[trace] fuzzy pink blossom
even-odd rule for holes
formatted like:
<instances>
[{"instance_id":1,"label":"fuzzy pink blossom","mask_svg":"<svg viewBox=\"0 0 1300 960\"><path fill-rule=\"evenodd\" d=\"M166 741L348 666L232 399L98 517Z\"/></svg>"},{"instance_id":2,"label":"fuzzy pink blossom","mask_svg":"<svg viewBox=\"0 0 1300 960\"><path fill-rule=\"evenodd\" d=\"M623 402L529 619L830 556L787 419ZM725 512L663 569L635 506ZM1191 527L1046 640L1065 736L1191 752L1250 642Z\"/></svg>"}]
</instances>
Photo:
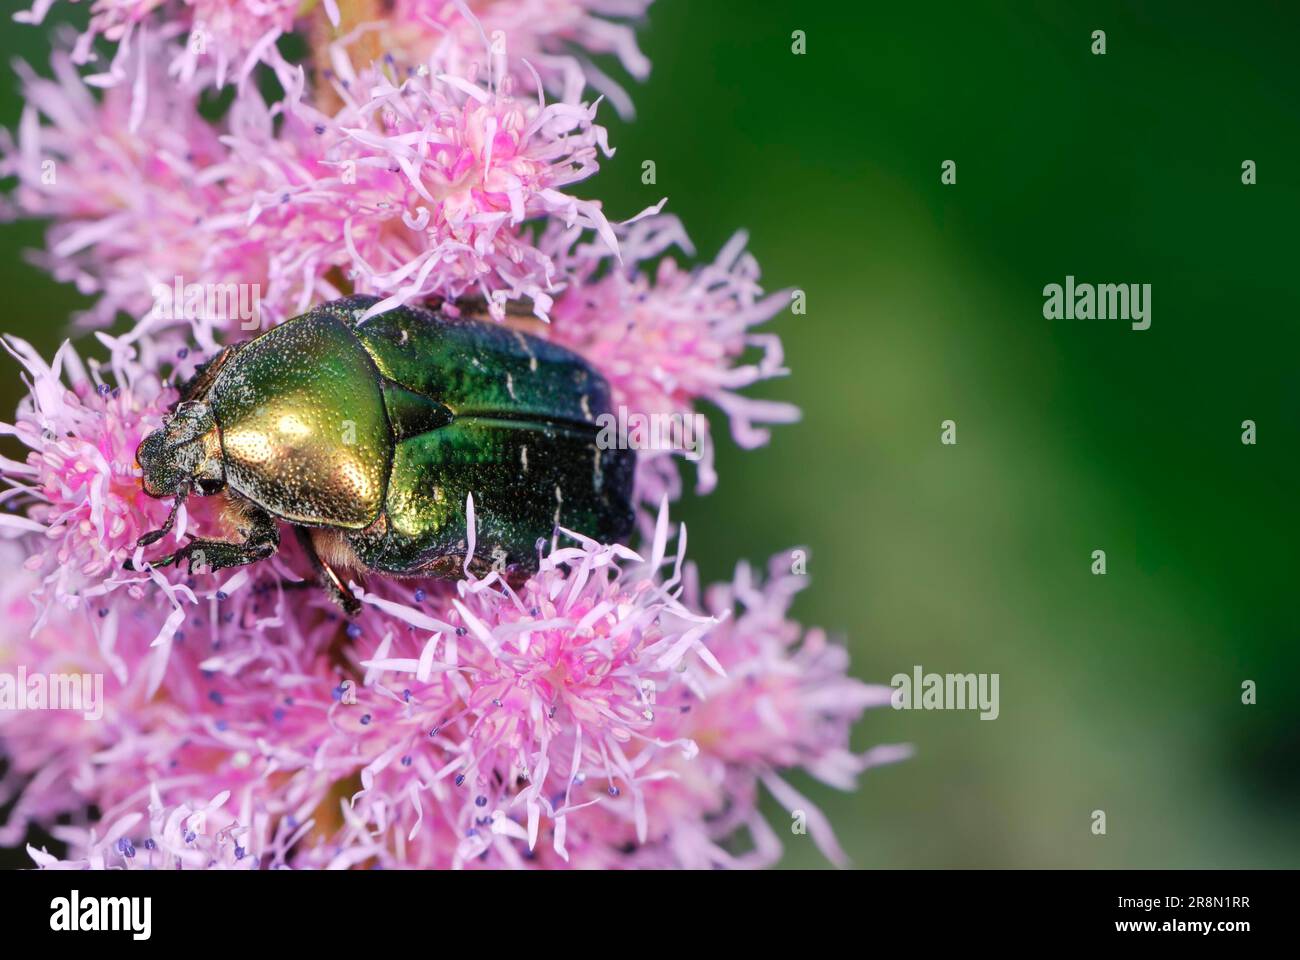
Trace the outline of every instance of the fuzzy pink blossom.
<instances>
[{"instance_id":1,"label":"fuzzy pink blossom","mask_svg":"<svg viewBox=\"0 0 1300 960\"><path fill-rule=\"evenodd\" d=\"M196 98L163 81L150 54L160 40L132 54L132 68L138 64L150 95L140 97L128 87L108 89L98 100L65 53L56 53L52 61L54 79L42 79L23 63L17 66L26 104L16 140L0 132L0 176L17 178L17 186L0 210L8 219L18 215L51 219L47 248L34 258L61 281L73 283L81 293L99 296L87 320L97 326L108 326L120 311L138 318L153 307L153 286L172 283L175 276L196 278L204 260L206 239L200 226L221 201L221 191L203 173L226 155L215 129L198 115Z\"/></svg>"},{"instance_id":2,"label":"fuzzy pink blossom","mask_svg":"<svg viewBox=\"0 0 1300 960\"><path fill-rule=\"evenodd\" d=\"M356 292L383 296L372 312L432 297L481 296L499 317L504 301L528 298L539 316L545 317L557 279L552 260L533 243L526 222L545 217L573 228L594 230L615 248L618 242L598 202L576 199L563 189L594 174L600 153L610 154L604 129L594 122L594 106L518 98L433 69L397 78L386 64L355 74L340 56L333 84L344 106L331 115L304 102L302 74L291 70L282 77L291 93L273 112L285 115L285 127L273 138L269 119L251 100L233 112L232 158L262 172L257 186L242 193L232 186L228 207L241 215L216 242L230 248L257 244L266 254L270 302L306 305L312 295L335 293L326 274L333 268L342 269ZM289 286L294 296L278 293Z\"/></svg>"},{"instance_id":3,"label":"fuzzy pink blossom","mask_svg":"<svg viewBox=\"0 0 1300 960\"><path fill-rule=\"evenodd\" d=\"M632 24L644 18L651 0L466 0L472 17L464 17L461 5L447 0L398 0L380 27L382 46L416 56L433 49L441 52L454 70L467 73L477 65L507 75L526 88L539 79L547 91L565 100L577 99L588 83L610 100L621 115L631 117L634 112L630 97L622 86L593 64L590 55L614 54L624 70L639 81L648 77L651 65L639 48ZM518 65L526 63L532 71Z\"/></svg>"},{"instance_id":4,"label":"fuzzy pink blossom","mask_svg":"<svg viewBox=\"0 0 1300 960\"><path fill-rule=\"evenodd\" d=\"M350 38L377 32L374 46L405 59L421 60L435 50L452 71L470 71L495 60L495 66L528 89L538 80L553 94L575 100L589 83L612 101L623 116L632 116L631 100L625 90L591 61L590 56L612 54L632 77L644 81L651 67L637 45L632 23L643 18L651 0L398 0L394 3L361 0L88 0L90 21L73 46L73 61L79 65L96 63L95 42L100 39L118 45L110 62L92 78L96 86L114 86L132 77L128 64L131 47L152 28L182 39L163 60L170 75L186 88L244 80L257 65L277 63L276 43L288 33L314 25ZM32 6L13 15L17 22L40 25L57 0L35 0ZM526 59L532 71L520 66Z\"/></svg>"},{"instance_id":5,"label":"fuzzy pink blossom","mask_svg":"<svg viewBox=\"0 0 1300 960\"><path fill-rule=\"evenodd\" d=\"M252 828L242 824L223 809L229 800L229 792L218 794L206 802L184 803L169 807L163 805L156 789L146 810L129 813L112 822L102 833L94 827L55 827L55 836L67 841L79 851L77 856L62 860L41 849L28 846L28 851L37 868L56 870L111 869L257 869L261 858L254 852L260 839Z\"/></svg>"},{"instance_id":6,"label":"fuzzy pink blossom","mask_svg":"<svg viewBox=\"0 0 1300 960\"><path fill-rule=\"evenodd\" d=\"M777 337L754 330L784 307L786 293L765 294L741 233L706 265L680 266L668 250L692 251L679 222L652 209L613 225L596 202L570 194L611 151L583 81L608 90L585 53L615 54L639 78L647 68L624 21L642 16L648 0L399 0L378 23L371 4L290 4L272 0L97 1L72 53L55 56L53 81L20 70L28 103L17 137L0 137L0 173L17 181L1 212L52 221L40 264L98 300L86 320L103 329L125 312L135 323L89 349L65 344L49 362L15 337L3 342L29 391L3 432L27 451L0 463L0 565L0 701L17 696L14 678L88 677L103 685L92 710L0 709L2 845L42 827L68 851L30 850L41 868L754 867L780 859L779 835L758 812L763 792L807 816L811 835L832 862L845 862L827 821L783 774L796 768L840 790L907 749L850 750L850 728L889 692L850 678L844 648L788 619L791 598L805 583L780 556L762 579L742 564L731 582L702 591L666 505L681 493L674 455L696 458L700 491L713 487L712 443L700 403L721 409L741 447L767 442L766 425L795 420L796 410L740 392L785 371ZM137 540L164 524L173 505L143 495L134 451L178 400L177 386L222 345L354 291L382 297L372 312L419 301L532 327L586 356L631 413L700 423L692 449L640 448L637 488L644 526L639 544L605 544L559 530L525 582L469 574L476 539L471 497L464 574L459 580L395 580L353 571L361 612L347 619L314 581L310 560L291 537L266 561L212 575L148 565L192 534L232 539L225 496L190 498L156 554ZM256 315L239 318L173 301L186 286L255 289ZM321 70L286 63L274 41L311 15ZM240 79L220 121L200 118L196 90ZM77 72L96 37L118 43L109 67L87 78ZM268 103L247 76L260 63L272 68L284 93Z\"/></svg>"},{"instance_id":7,"label":"fuzzy pink blossom","mask_svg":"<svg viewBox=\"0 0 1300 960\"><path fill-rule=\"evenodd\" d=\"M643 448L638 460L638 493L644 502L653 503L666 494L675 500L681 489L672 458L685 456L696 462L698 492L709 493L716 483L710 428L696 404L703 399L720 409L729 419L733 439L743 448L762 446L770 437L764 425L796 422L800 411L790 404L747 397L737 391L787 373L778 336L753 330L790 304L789 292L763 293L756 261L745 249L746 236L739 232L710 263L692 270L681 267L668 251L675 245L688 254L694 251L678 219L665 215L645 218L620 229L621 264L615 261L607 244L581 241L573 231L554 229L542 247L555 250L566 280L566 291L558 300L545 335L586 356L611 381L616 405L626 407L630 418L672 415L695 426L694 450ZM753 362L742 361L750 349L759 353Z\"/></svg>"},{"instance_id":8,"label":"fuzzy pink blossom","mask_svg":"<svg viewBox=\"0 0 1300 960\"><path fill-rule=\"evenodd\" d=\"M151 23L166 34L184 38L164 62L168 72L190 87L210 82L222 87L228 78L241 79L269 54L278 39L293 29L296 17L303 6L301 0L90 0L89 24L78 37L72 51L73 61L79 65L96 63L95 41L101 38L118 46L109 64L91 79L96 86L113 86L133 76L127 66L133 42L141 42ZM18 22L40 25L56 0L36 0L31 8L13 15ZM337 0L322 0L337 18Z\"/></svg>"},{"instance_id":9,"label":"fuzzy pink blossom","mask_svg":"<svg viewBox=\"0 0 1300 960\"><path fill-rule=\"evenodd\" d=\"M4 479L9 487L0 496L8 506L29 504L24 514L0 514L0 528L39 535L23 566L44 578L44 588L55 596L70 599L87 589L101 589L132 555L137 538L163 521L168 508L142 493L134 453L145 433L155 428L176 396L154 377L137 370L89 374L78 356L66 342L48 366L26 342L10 337L3 345L25 367L32 393L12 425L0 423L0 433L13 436L31 451L24 462L4 462Z\"/></svg>"},{"instance_id":10,"label":"fuzzy pink blossom","mask_svg":"<svg viewBox=\"0 0 1300 960\"><path fill-rule=\"evenodd\" d=\"M28 105L16 141L0 139L0 173L19 178L8 214L52 218L48 252L39 258L56 276L100 297L88 320L104 327L121 311L138 319L156 311L159 289L198 282L256 290L258 311L252 326L282 321L342 292L374 293L384 298L375 310L429 298L480 297L499 318L506 300L526 300L544 318L560 281L552 258L532 240L532 221L545 217L570 229L596 231L610 250L618 243L598 202L576 198L565 189L592 175L609 147L593 106L512 96L430 68L397 78L385 63L358 73L340 55L333 85L343 106L325 111L309 104L302 69L280 64L286 100L267 105L253 86L243 86L219 128L200 119L193 94L155 79L147 97L116 87L97 102L65 57L54 59L55 82L22 70ZM238 332L230 317L194 316L198 345L211 350L222 327ZM157 43L139 46L128 65L151 69Z\"/></svg>"},{"instance_id":11,"label":"fuzzy pink blossom","mask_svg":"<svg viewBox=\"0 0 1300 960\"><path fill-rule=\"evenodd\" d=\"M0 668L52 669L54 649L61 670L107 671L104 717L97 723L72 714L0 713L0 735L11 758L10 785L19 824L77 810L77 801L98 804L104 815L94 824L78 816L55 833L72 848L66 862L33 852L42 865L247 867L758 866L779 857L779 844L755 809L761 785L810 813L815 839L835 858L838 851L817 810L779 779L775 770L798 765L844 789L865 767L899 757L897 749L856 757L847 750L848 724L883 695L844 676L842 650L784 620L793 589L787 577L762 587L742 568L734 584L715 588L708 613L674 598L694 575L681 549L668 556L669 526L662 512L648 557L578 538L552 549L536 575L516 590L495 577L412 587L384 581L361 593L366 611L348 626L344 663L330 662L341 621L319 594L289 611L284 590L263 572L237 575L209 600L189 605L164 671L132 669L158 656L150 637L167 604L116 606L91 629L76 626L83 612L58 609L29 642L11 638L0 650ZM726 853L727 837L743 825L758 842L750 854ZM17 624L31 621L32 610L13 587L6 608ZM156 694L143 674L162 677Z\"/></svg>"}]
</instances>

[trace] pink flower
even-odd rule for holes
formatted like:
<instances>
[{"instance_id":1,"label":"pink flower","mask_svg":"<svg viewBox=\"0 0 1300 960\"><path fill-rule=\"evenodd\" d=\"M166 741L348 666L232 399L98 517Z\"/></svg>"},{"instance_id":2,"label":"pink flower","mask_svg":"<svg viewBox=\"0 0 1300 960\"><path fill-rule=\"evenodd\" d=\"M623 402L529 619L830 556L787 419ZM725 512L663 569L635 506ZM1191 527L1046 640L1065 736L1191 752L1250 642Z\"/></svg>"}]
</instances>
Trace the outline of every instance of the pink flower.
<instances>
[{"instance_id":1,"label":"pink flower","mask_svg":"<svg viewBox=\"0 0 1300 960\"><path fill-rule=\"evenodd\" d=\"M556 279L552 260L533 243L525 224L543 216L573 227L595 230L615 244L614 234L598 203L574 198L562 190L596 172L598 152L610 153L604 129L594 123L595 107L517 98L432 69L395 79L389 66L357 73L342 60L333 85L344 106L330 115L303 102L301 76L291 70L281 75L292 93L275 111L285 114L285 128L272 137L270 118L248 95L238 107L229 140L235 169L260 171L255 185L233 179L219 249L260 248L268 265L269 303L298 312L314 297L335 293L329 271L341 269L356 291L384 296L374 312L416 300L481 295L498 316L506 299L529 298L540 317L547 313Z\"/></svg>"},{"instance_id":2,"label":"pink flower","mask_svg":"<svg viewBox=\"0 0 1300 960\"><path fill-rule=\"evenodd\" d=\"M632 25L623 21L641 20L652 0L468 0L464 6L447 0L399 0L381 27L381 47L418 58L432 49L440 51L454 71L468 75L480 64L483 72L492 69L531 89L538 78L552 95L571 101L579 98L588 83L611 101L622 116L633 116L632 102L623 87L595 66L589 55L613 54L634 79L645 80L651 65L639 49ZM535 71L519 66L526 63ZM465 6L472 16L464 16Z\"/></svg>"},{"instance_id":3,"label":"pink flower","mask_svg":"<svg viewBox=\"0 0 1300 960\"><path fill-rule=\"evenodd\" d=\"M96 86L113 86L133 75L126 65L133 42L142 42L152 22L158 32L184 39L163 62L169 74L177 77L188 87L214 82L222 87L228 78L240 79L273 51L276 40L293 29L297 13L303 6L301 0L91 0L89 24L77 39L71 57L80 66L96 62L95 42L101 38L117 45L117 50L107 69L92 78ZM40 24L56 0L36 0L31 8L13 15L18 22ZM337 0L322 0L337 18Z\"/></svg>"},{"instance_id":4,"label":"pink flower","mask_svg":"<svg viewBox=\"0 0 1300 960\"><path fill-rule=\"evenodd\" d=\"M624 21L641 19L652 0L398 0L394 3L367 0L90 0L89 22L73 47L73 63L83 65L96 62L94 43L102 39L118 45L109 66L92 78L96 86L113 86L133 76L128 65L131 47L152 29L180 39L163 60L169 75L188 88L244 80L257 65L278 63L277 40L296 29L315 30L318 38L341 34L348 46L373 34L372 42L358 44L353 54L364 59L366 49L382 51L409 62L421 62L435 51L450 71L472 76L481 63L531 90L539 79L550 92L566 100L577 100L588 83L609 98L624 117L633 113L627 92L591 62L590 55L614 54L627 72L640 81L648 75L650 65L638 47L632 26ZM32 6L13 15L17 22L40 25L57 0L34 0Z\"/></svg>"},{"instance_id":5,"label":"pink flower","mask_svg":"<svg viewBox=\"0 0 1300 960\"><path fill-rule=\"evenodd\" d=\"M555 249L568 286L556 305L546 335L586 356L610 381L617 405L627 408L629 418L674 415L694 433L695 449L644 447L638 459L638 492L645 503L679 496L680 486L671 457L684 455L697 462L697 492L706 493L714 488L713 447L708 423L698 411L697 400L709 401L729 418L733 439L745 449L760 446L770 438L764 424L795 422L800 414L793 405L744 397L738 390L787 373L778 336L751 329L771 319L790 302L788 291L763 295L756 260L743 250L747 237L739 232L710 264L692 270L682 269L671 255L662 256L652 276L638 266L659 257L675 245L689 253L694 252L678 219L667 215L642 219L621 229L622 264L616 263L606 244L580 242L573 231L553 230L544 248ZM760 352L756 362L740 363L743 353L755 348Z\"/></svg>"},{"instance_id":6,"label":"pink flower","mask_svg":"<svg viewBox=\"0 0 1300 960\"><path fill-rule=\"evenodd\" d=\"M0 713L0 732L13 769L1 794L17 800L4 841L13 842L27 823L73 815L55 834L72 848L66 865L183 866L750 866L773 861L780 851L755 809L760 782L788 803L792 795L774 771L797 764L843 788L872 760L847 753L848 723L881 698L843 675L844 659L814 634L798 645L799 629L783 620L792 587L780 579L766 593L743 572L706 613L674 598L693 576L681 554L667 558L668 524L662 513L648 557L583 540L553 549L536 575L516 591L496 578L412 586L378 580L339 649L341 620L316 590L287 602L283 577L259 568L237 573L202 601L185 589L128 602L113 593L100 611L58 608L26 639L36 611L23 597L33 581L10 584L0 670L105 673L102 719L19 710ZM750 856L725 855L723 841L742 825L764 842ZM833 856L837 851L813 806L793 795L811 816L814 835ZM184 613L162 644L154 635L176 601ZM97 825L79 813L90 802L104 811Z\"/></svg>"},{"instance_id":7,"label":"pink flower","mask_svg":"<svg viewBox=\"0 0 1300 960\"><path fill-rule=\"evenodd\" d=\"M100 295L87 320L100 327L112 323L119 311L138 318L152 308L155 284L171 284L175 275L196 279L205 257L204 221L221 201L221 192L204 172L226 155L215 130L198 115L195 96L179 91L161 77L153 56L162 41L155 41L131 54L131 68L139 66L147 95L123 86L106 90L99 102L62 52L53 58L54 80L39 78L24 64L17 65L26 103L16 145L6 132L0 138L0 175L18 178L11 201L0 208L5 214L52 219L46 250L35 258L61 281L75 283L80 292Z\"/></svg>"},{"instance_id":8,"label":"pink flower","mask_svg":"<svg viewBox=\"0 0 1300 960\"><path fill-rule=\"evenodd\" d=\"M0 844L12 845L39 825L68 852L30 851L42 868L745 867L775 863L782 845L758 809L764 790L799 817L830 860L845 861L824 818L783 776L794 768L844 790L867 768L905 756L902 746L852 753L850 727L888 692L848 677L844 648L788 619L790 600L805 582L778 556L764 583L742 564L732 582L700 592L681 529L672 552L667 503L681 493L675 455L697 461L699 491L713 487L712 442L701 404L722 409L740 446L755 447L797 410L741 392L784 371L779 339L754 330L784 308L786 293L765 294L741 233L709 265L680 267L668 248L691 249L679 222L654 209L612 225L597 202L570 194L611 150L582 91L589 80L630 111L624 95L583 58L612 52L638 78L648 69L624 20L643 15L649 0L405 0L386 7L274 0L94 0L88 28L46 81L21 68L27 105L17 138L0 137L0 174L18 181L2 212L51 219L43 266L98 300L86 320L104 329L125 312L136 321L119 337L96 332L105 362L65 344L48 363L21 339L4 338L29 390L11 422L0 427L27 449L22 459L0 459L0 565L0 700L22 698L0 710L0 807L10 808ZM195 535L234 538L221 495L174 504L145 496L134 457L139 441L173 410L179 384L221 345L354 291L381 297L373 311L421 301L531 327L581 353L610 380L621 417L666 418L681 443L649 443L632 427L643 511L640 545L603 544L560 530L525 583L468 574L476 542L471 498L465 576L455 581L394 580L354 571L361 613L346 619L312 579L310 563L292 537L268 560L212 575L148 567L139 537L176 519L160 553ZM253 317L190 309L188 287L255 290ZM283 60L274 41L306 20L327 69L312 74ZM199 116L195 90L238 79L228 112L214 124ZM106 71L78 76L96 37L119 44ZM269 104L246 75L260 63L274 70L284 93ZM46 702L58 677L79 680L94 702ZM39 21L51 4L38 1L24 19Z\"/></svg>"},{"instance_id":9,"label":"pink flower","mask_svg":"<svg viewBox=\"0 0 1300 960\"><path fill-rule=\"evenodd\" d=\"M598 202L574 198L564 190L597 171L599 152L611 153L592 106L517 98L432 69L395 79L385 64L356 74L343 58L333 84L343 106L329 113L307 103L302 71L280 63L287 99L268 107L252 85L241 87L221 131L199 118L193 96L155 78L146 93L113 87L98 105L65 56L55 58L56 83L23 71L28 103L17 144L0 140L0 172L20 179L10 213L53 218L49 252L41 258L57 277L101 297L88 319L105 326L121 311L140 319L155 310L159 287L202 282L213 288L233 283L257 290L260 322L279 322L341 292L374 293L384 298L375 310L417 300L479 296L498 317L507 299L527 299L544 318L559 279L552 258L533 242L530 222L544 217L572 229L592 229L612 248L618 244ZM194 317L198 345L211 350L223 325L223 317ZM131 53L128 66L154 63L159 41Z\"/></svg>"},{"instance_id":10,"label":"pink flower","mask_svg":"<svg viewBox=\"0 0 1300 960\"><path fill-rule=\"evenodd\" d=\"M87 588L98 589L118 575L135 548L135 539L164 520L168 507L142 493L134 453L142 437L156 426L176 395L138 367L121 362L115 369L88 371L66 342L49 366L23 341L9 337L4 345L26 368L32 392L13 424L0 424L0 433L12 435L31 451L25 461L4 463L4 479L10 487L3 494L7 507L26 506L25 514L0 514L0 526L10 531L36 533L23 566L42 577L42 592L69 601L82 595Z\"/></svg>"},{"instance_id":11,"label":"pink flower","mask_svg":"<svg viewBox=\"0 0 1300 960\"><path fill-rule=\"evenodd\" d=\"M882 745L859 755L849 751L849 731L865 709L888 705L893 690L887 686L865 684L847 675L848 656L844 646L830 642L822 629L806 629L787 617L794 596L807 586L808 577L794 572L796 553L788 552L771 558L766 584L742 561L732 582L715 584L705 591L703 608L719 619L719 627L710 634L710 646L727 672L725 677L703 677L705 689L688 729L707 755L721 760L732 774L738 771L767 787L787 811L804 810L811 835L828 858L841 865L848 860L834 839L827 819L777 774L778 769L802 768L817 779L840 790L853 790L857 776L867 769L906 758L912 751L905 745Z\"/></svg>"},{"instance_id":12,"label":"pink flower","mask_svg":"<svg viewBox=\"0 0 1300 960\"><path fill-rule=\"evenodd\" d=\"M45 851L28 846L28 851L36 865L43 869L69 870L88 869L257 869L266 840L254 828L240 823L224 808L230 798L229 792L221 792L207 801L164 806L155 788L147 809L126 814L113 821L102 834L95 826L56 828L55 834L79 850L78 856L63 861Z\"/></svg>"}]
</instances>

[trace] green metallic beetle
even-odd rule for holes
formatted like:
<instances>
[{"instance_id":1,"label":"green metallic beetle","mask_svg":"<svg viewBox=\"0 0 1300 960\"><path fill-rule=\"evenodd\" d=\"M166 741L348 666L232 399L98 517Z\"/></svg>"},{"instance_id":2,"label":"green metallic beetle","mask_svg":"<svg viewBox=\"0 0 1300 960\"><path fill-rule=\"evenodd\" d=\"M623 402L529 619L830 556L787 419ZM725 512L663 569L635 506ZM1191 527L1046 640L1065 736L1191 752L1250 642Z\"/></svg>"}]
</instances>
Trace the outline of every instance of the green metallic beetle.
<instances>
[{"instance_id":1,"label":"green metallic beetle","mask_svg":"<svg viewBox=\"0 0 1300 960\"><path fill-rule=\"evenodd\" d=\"M278 520L292 524L327 590L350 613L360 607L337 573L346 567L400 577L457 576L467 553L466 497L473 494L477 541L472 570L522 575L537 569L539 542L561 525L604 542L624 541L632 526L631 491L635 453L598 445L598 417L610 411L609 385L582 358L561 347L498 323L406 307L358 320L376 299L356 296L324 304L251 340L229 346L197 371L161 428L144 437L136 453L147 495L176 498L166 524L138 540L145 547L165 537L187 495L226 493L243 542L195 539L153 565L188 562L190 570L214 570L263 560L279 548Z\"/></svg>"}]
</instances>

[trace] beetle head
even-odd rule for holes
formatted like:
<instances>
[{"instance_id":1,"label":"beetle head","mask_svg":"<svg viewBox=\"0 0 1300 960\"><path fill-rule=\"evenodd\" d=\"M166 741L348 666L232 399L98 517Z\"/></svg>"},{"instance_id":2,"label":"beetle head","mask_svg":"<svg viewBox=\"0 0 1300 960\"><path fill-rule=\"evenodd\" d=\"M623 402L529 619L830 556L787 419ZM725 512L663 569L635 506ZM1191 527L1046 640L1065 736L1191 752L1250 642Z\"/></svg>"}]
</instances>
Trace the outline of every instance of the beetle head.
<instances>
[{"instance_id":1,"label":"beetle head","mask_svg":"<svg viewBox=\"0 0 1300 960\"><path fill-rule=\"evenodd\" d=\"M210 408L202 401L188 401L180 404L159 429L147 435L137 449L136 458L142 470L143 488L150 497L185 496L192 488L204 496L218 493L226 483L221 456L219 434Z\"/></svg>"}]
</instances>

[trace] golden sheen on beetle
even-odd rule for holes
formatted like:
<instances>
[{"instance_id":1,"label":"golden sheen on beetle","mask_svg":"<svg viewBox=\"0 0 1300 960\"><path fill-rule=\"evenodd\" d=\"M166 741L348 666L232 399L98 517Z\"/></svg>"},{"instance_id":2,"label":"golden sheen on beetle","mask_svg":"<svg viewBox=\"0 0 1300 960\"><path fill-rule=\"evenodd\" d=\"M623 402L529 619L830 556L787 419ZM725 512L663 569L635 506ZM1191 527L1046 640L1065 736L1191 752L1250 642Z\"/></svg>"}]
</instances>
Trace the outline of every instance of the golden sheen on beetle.
<instances>
[{"instance_id":1,"label":"golden sheen on beetle","mask_svg":"<svg viewBox=\"0 0 1300 960\"><path fill-rule=\"evenodd\" d=\"M539 543L561 525L607 543L624 540L632 528L631 492L635 453L627 449L601 449L597 421L610 410L609 384L577 354L499 323L406 306L359 321L375 298L354 297L327 303L245 342L229 345L195 373L161 428L146 436L136 452L146 494L176 499L164 526L141 537L139 545L152 546L172 529L178 508L190 494L227 496L242 541L195 539L153 563L157 566L186 562L191 570L215 570L265 559L279 547L279 522L290 524L312 558L323 586L351 613L359 607L338 572L347 569L402 577L457 576L467 550L466 498L473 494L477 524L474 571L524 575L537 569Z\"/></svg>"}]
</instances>

